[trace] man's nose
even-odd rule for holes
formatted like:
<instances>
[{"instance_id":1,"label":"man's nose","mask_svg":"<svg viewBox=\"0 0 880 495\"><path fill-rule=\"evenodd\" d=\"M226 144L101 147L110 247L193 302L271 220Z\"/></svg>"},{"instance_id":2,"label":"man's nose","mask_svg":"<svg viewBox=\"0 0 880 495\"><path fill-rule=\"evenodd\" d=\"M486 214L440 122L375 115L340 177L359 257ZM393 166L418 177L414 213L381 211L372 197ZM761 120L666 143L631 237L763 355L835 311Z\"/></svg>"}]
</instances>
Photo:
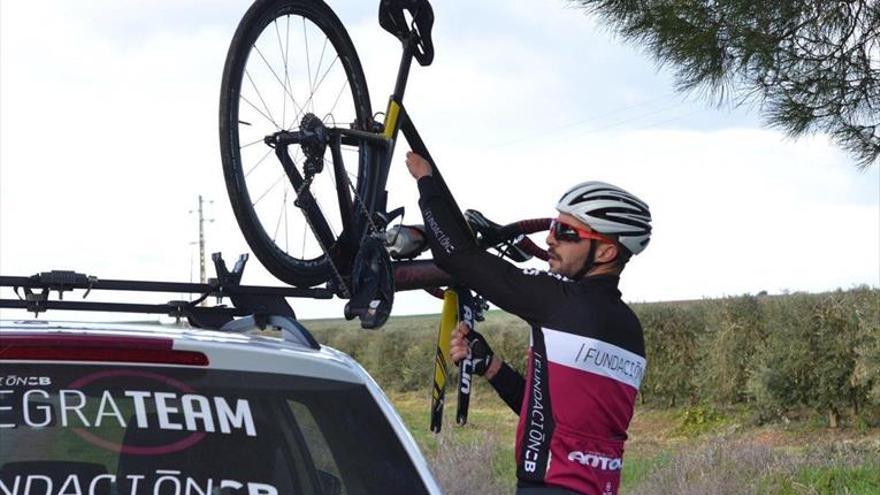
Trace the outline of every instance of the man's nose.
<instances>
[{"instance_id":1,"label":"man's nose","mask_svg":"<svg viewBox=\"0 0 880 495\"><path fill-rule=\"evenodd\" d=\"M552 246L556 244L556 239L552 231L548 231L547 238L546 236L545 242L549 245L547 246Z\"/></svg>"}]
</instances>

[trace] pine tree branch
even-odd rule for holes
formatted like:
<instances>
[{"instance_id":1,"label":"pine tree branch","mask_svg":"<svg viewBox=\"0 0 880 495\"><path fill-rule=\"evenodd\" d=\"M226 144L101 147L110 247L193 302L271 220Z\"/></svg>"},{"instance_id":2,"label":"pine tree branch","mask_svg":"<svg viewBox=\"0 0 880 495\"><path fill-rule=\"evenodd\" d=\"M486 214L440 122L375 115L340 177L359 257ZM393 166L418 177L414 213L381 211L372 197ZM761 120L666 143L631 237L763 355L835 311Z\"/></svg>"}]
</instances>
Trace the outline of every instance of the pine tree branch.
<instances>
[{"instance_id":1,"label":"pine tree branch","mask_svg":"<svg viewBox=\"0 0 880 495\"><path fill-rule=\"evenodd\" d=\"M626 40L644 46L660 66L673 68L676 89L683 92L699 91L721 103L733 99L738 106L750 101L759 103L767 123L795 137L814 131L826 132L842 147L850 152L860 168L876 163L880 157L880 137L877 132L880 104L880 4L877 0L837 1L811 0L570 0L599 16L612 30Z\"/></svg>"}]
</instances>

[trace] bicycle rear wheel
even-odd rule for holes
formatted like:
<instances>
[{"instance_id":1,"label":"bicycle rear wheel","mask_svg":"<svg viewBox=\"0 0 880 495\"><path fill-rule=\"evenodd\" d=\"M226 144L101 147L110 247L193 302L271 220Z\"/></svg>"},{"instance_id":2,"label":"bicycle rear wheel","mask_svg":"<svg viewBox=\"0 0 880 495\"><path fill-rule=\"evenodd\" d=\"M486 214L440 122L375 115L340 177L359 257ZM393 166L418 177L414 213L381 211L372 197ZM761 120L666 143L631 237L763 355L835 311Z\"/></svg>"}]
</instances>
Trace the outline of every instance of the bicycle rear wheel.
<instances>
[{"instance_id":1,"label":"bicycle rear wheel","mask_svg":"<svg viewBox=\"0 0 880 495\"><path fill-rule=\"evenodd\" d=\"M264 141L265 137L280 131L297 131L304 116L313 113L328 127L367 128L371 119L370 101L363 71L351 39L337 17L327 5L317 0L257 0L243 17L230 45L222 78L220 109L220 131L221 153L227 190L239 227L255 255L272 274L284 282L299 286L313 286L328 281L333 274L325 251L335 247L319 241L313 233L304 211L293 204L297 195L274 152ZM352 202L339 199L338 182L348 191L351 183L362 201L368 191L369 168L368 151L365 145L343 145L341 155L346 167L344 176L339 176L329 160L308 187L337 242L341 233L343 215L351 215ZM302 176L305 159L299 145L291 145L288 152Z\"/></svg>"}]
</instances>

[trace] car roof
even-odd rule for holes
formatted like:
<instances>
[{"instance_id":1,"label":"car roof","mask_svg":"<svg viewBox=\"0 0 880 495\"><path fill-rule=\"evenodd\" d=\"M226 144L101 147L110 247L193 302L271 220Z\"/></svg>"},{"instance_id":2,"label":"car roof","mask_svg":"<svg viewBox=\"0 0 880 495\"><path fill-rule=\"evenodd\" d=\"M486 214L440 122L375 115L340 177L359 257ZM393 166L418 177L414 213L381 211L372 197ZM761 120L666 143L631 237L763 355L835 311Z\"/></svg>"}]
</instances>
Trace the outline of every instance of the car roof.
<instances>
[{"instance_id":1,"label":"car roof","mask_svg":"<svg viewBox=\"0 0 880 495\"><path fill-rule=\"evenodd\" d=\"M269 334L237 333L198 329L183 325L172 325L155 322L136 323L124 322L85 322L38 320L0 320L0 336L18 335L52 337L93 337L108 338L119 337L120 341L130 338L148 338L171 341L173 350L202 352L208 357L210 369L221 369L256 372L278 373L361 383L366 380L364 370L349 357L343 353L326 346L312 348L298 341L276 337ZM108 366L131 363L107 362ZM133 363L142 367L151 363Z\"/></svg>"}]
</instances>

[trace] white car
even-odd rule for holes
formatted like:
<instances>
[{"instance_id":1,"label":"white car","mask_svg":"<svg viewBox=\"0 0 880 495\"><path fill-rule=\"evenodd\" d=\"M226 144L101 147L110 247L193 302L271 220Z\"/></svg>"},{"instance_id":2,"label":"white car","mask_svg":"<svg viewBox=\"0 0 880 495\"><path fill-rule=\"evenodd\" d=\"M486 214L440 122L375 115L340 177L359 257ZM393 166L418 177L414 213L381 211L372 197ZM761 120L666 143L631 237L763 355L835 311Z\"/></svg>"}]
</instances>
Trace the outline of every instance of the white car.
<instances>
[{"instance_id":1,"label":"white car","mask_svg":"<svg viewBox=\"0 0 880 495\"><path fill-rule=\"evenodd\" d=\"M417 446L382 391L360 365L343 353L319 344L292 318L271 317L268 325L282 330L282 339L249 334L256 328L252 318L237 320L222 332L152 325L0 321L0 495L167 495L416 494L441 492Z\"/></svg>"}]
</instances>

